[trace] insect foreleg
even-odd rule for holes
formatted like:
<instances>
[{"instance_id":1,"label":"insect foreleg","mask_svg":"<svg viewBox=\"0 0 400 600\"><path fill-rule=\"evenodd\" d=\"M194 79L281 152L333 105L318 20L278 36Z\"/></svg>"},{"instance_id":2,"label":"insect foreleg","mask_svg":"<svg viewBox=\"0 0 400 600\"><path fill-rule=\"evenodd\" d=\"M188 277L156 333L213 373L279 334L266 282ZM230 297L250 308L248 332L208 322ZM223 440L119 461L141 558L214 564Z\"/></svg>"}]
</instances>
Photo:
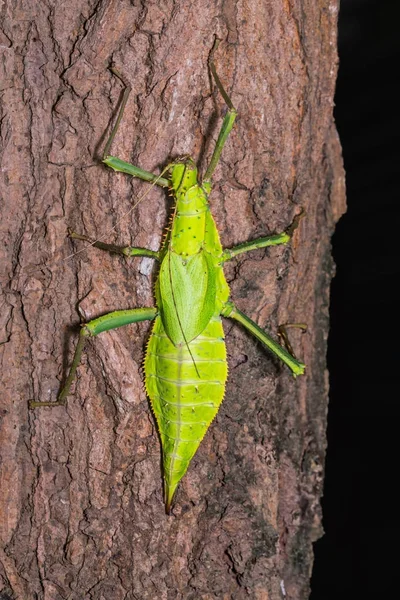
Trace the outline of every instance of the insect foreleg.
<instances>
[{"instance_id":1,"label":"insect foreleg","mask_svg":"<svg viewBox=\"0 0 400 600\"><path fill-rule=\"evenodd\" d=\"M219 40L217 38L210 56L209 65L211 73L215 81L217 87L224 99L228 107L228 111L224 118L223 122L216 144L210 163L204 176L203 183L210 183L214 171L218 163L221 153L234 124L237 115L237 111L233 105L231 100L223 86L216 71L215 65L213 60L213 56L219 44Z\"/></svg>"},{"instance_id":2,"label":"insect foreleg","mask_svg":"<svg viewBox=\"0 0 400 600\"><path fill-rule=\"evenodd\" d=\"M169 181L161 176L151 173L124 161L116 157L111 156L107 156L102 162L117 172L121 172L126 173L143 180L163 187L169 187Z\"/></svg>"},{"instance_id":3,"label":"insect foreleg","mask_svg":"<svg viewBox=\"0 0 400 600\"><path fill-rule=\"evenodd\" d=\"M159 261L159 252L144 248L136 247L122 246L118 246L113 244L109 244L94 240L87 236L78 234L74 232L70 231L68 236L74 239L85 241L90 243L90 245L96 248L110 252L123 255L127 257L148 257Z\"/></svg>"},{"instance_id":4,"label":"insect foreleg","mask_svg":"<svg viewBox=\"0 0 400 600\"><path fill-rule=\"evenodd\" d=\"M106 159L108 157L109 151L115 136L117 132L124 113L125 107L129 97L131 90L131 86L125 80L120 73L116 69L112 67L111 72L118 77L125 87L121 103L120 109L118 113L117 119L109 137L106 143L103 154L103 159Z\"/></svg>"},{"instance_id":5,"label":"insect foreleg","mask_svg":"<svg viewBox=\"0 0 400 600\"><path fill-rule=\"evenodd\" d=\"M129 324L149 320L153 320L157 315L157 308L141 308L111 312L82 325L78 342L71 367L64 386L55 402L30 402L30 408L49 406L51 407L65 404L66 398L69 394L71 386L75 378L77 368L79 365L86 340L89 337L95 336L102 332L111 330Z\"/></svg>"},{"instance_id":6,"label":"insect foreleg","mask_svg":"<svg viewBox=\"0 0 400 600\"><path fill-rule=\"evenodd\" d=\"M227 302L220 314L225 317L234 319L240 323L251 333L283 361L292 371L294 376L304 374L305 366L304 364L298 361L277 342L262 329L253 321L243 313L231 302Z\"/></svg>"},{"instance_id":7,"label":"insect foreleg","mask_svg":"<svg viewBox=\"0 0 400 600\"><path fill-rule=\"evenodd\" d=\"M120 108L118 114L115 124L107 141L104 149L103 158L103 162L115 171L123 172L146 181L156 184L162 187L168 187L169 183L167 179L163 178L152 173L144 170L131 164L109 155L109 153L112 143L120 125L128 98L131 91L131 87L114 67L110 69L121 81L125 87Z\"/></svg>"}]
</instances>

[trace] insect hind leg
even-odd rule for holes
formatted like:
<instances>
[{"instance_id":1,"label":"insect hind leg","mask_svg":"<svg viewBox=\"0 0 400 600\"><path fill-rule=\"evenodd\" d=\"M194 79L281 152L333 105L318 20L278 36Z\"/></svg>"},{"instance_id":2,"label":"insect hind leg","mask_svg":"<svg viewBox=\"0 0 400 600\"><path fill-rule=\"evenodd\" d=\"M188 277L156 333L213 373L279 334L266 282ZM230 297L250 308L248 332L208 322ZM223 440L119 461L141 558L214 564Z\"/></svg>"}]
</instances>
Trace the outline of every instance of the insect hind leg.
<instances>
[{"instance_id":1,"label":"insect hind leg","mask_svg":"<svg viewBox=\"0 0 400 600\"><path fill-rule=\"evenodd\" d=\"M125 310L115 311L102 316L83 324L74 356L73 361L64 386L58 396L56 401L52 402L31 401L29 404L30 409L41 407L51 407L64 405L69 394L71 386L76 376L76 372L81 360L83 350L88 337L96 336L100 333L114 329L129 324L149 320L153 320L158 314L156 308L150 307L148 308L140 308Z\"/></svg>"}]
</instances>

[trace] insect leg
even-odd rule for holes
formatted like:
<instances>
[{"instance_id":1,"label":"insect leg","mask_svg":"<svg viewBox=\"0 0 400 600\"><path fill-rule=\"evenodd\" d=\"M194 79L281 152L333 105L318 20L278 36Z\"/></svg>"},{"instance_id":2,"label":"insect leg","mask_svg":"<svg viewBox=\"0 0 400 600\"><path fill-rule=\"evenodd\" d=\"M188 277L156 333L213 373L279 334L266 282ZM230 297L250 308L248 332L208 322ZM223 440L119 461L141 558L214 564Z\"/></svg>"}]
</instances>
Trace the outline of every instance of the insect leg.
<instances>
[{"instance_id":1,"label":"insect leg","mask_svg":"<svg viewBox=\"0 0 400 600\"><path fill-rule=\"evenodd\" d=\"M131 164L124 161L116 157L111 156L107 156L102 162L117 172L121 172L129 174L134 177L136 177L148 182L158 185L162 187L168 187L170 184L168 180L160 176L144 170Z\"/></svg>"},{"instance_id":2,"label":"insect leg","mask_svg":"<svg viewBox=\"0 0 400 600\"><path fill-rule=\"evenodd\" d=\"M231 131L237 115L237 111L233 105L231 100L223 86L216 71L215 65L213 60L213 56L219 44L219 40L216 38L214 46L210 55L209 66L211 73L215 81L215 83L223 98L228 107L228 111L224 118L223 122L216 144L210 163L206 171L203 182L207 183L211 182L212 175L218 163L222 151L226 141Z\"/></svg>"},{"instance_id":3,"label":"insect leg","mask_svg":"<svg viewBox=\"0 0 400 600\"><path fill-rule=\"evenodd\" d=\"M95 336L102 332L107 331L132 323L148 320L153 320L157 315L157 308L141 308L111 312L87 323L83 324L71 367L64 386L57 398L56 402L39 402L31 401L29 405L32 408L47 406L55 406L64 405L72 384L75 378L77 368L79 365L87 337Z\"/></svg>"},{"instance_id":4,"label":"insect leg","mask_svg":"<svg viewBox=\"0 0 400 600\"><path fill-rule=\"evenodd\" d=\"M277 342L262 329L253 321L243 313L231 302L227 302L221 312L222 316L233 319L241 324L260 341L282 360L292 371L294 376L304 374L305 366L304 364L298 361Z\"/></svg>"},{"instance_id":5,"label":"insect leg","mask_svg":"<svg viewBox=\"0 0 400 600\"><path fill-rule=\"evenodd\" d=\"M279 325L278 330L278 335L281 340L284 344L290 354L294 355L293 349L288 336L287 329L292 328L296 328L300 329L304 332L307 331L307 325L304 323L287 323Z\"/></svg>"},{"instance_id":6,"label":"insect leg","mask_svg":"<svg viewBox=\"0 0 400 600\"><path fill-rule=\"evenodd\" d=\"M125 87L120 108L118 114L115 124L107 141L104 149L103 158L104 163L115 171L124 172L141 179L158 185L162 187L166 187L170 184L167 179L144 170L131 164L109 155L109 152L113 141L123 117L126 104L131 91L131 87L122 76L115 68L111 68L112 73L118 77Z\"/></svg>"},{"instance_id":7,"label":"insect leg","mask_svg":"<svg viewBox=\"0 0 400 600\"><path fill-rule=\"evenodd\" d=\"M69 236L70 238L84 241L89 242L91 246L113 253L120 254L129 257L135 257L137 256L153 258L157 260L159 259L159 252L144 248L136 247L123 246L119 246L112 244L104 243L100 241L93 240L93 239L87 236L78 234L69 230Z\"/></svg>"},{"instance_id":8,"label":"insect leg","mask_svg":"<svg viewBox=\"0 0 400 600\"><path fill-rule=\"evenodd\" d=\"M238 245L230 249L224 249L222 256L222 262L226 262L239 254L249 251L275 245L286 244L291 238L295 230L298 226L300 220L304 215L304 210L302 209L300 213L294 217L293 221L289 227L282 233L270 236L263 237L247 242Z\"/></svg>"},{"instance_id":9,"label":"insect leg","mask_svg":"<svg viewBox=\"0 0 400 600\"><path fill-rule=\"evenodd\" d=\"M270 246L282 244L286 244L290 240L290 236L285 233L264 237L258 238L258 239L243 243L229 249L224 249L222 257L222 262L226 262L239 254L249 251Z\"/></svg>"}]
</instances>

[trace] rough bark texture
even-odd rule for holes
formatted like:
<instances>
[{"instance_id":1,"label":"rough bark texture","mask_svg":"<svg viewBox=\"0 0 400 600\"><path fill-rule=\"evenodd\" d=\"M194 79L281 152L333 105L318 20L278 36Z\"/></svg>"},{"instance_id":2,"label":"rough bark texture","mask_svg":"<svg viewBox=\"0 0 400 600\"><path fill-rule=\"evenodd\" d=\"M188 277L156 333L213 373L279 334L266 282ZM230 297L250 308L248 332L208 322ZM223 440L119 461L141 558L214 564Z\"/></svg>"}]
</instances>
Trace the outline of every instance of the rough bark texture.
<instances>
[{"instance_id":1,"label":"rough bark texture","mask_svg":"<svg viewBox=\"0 0 400 600\"><path fill-rule=\"evenodd\" d=\"M0 589L4 596L23 600L242 599L270 600L308 598L313 541L321 535L320 501L324 462L327 392L325 364L330 279L333 271L329 244L334 225L344 209L344 181L339 144L332 115L337 62L336 47L337 1L294 0L195 2L113 0L11 1L1 2L1 248L1 460L0 483L1 546ZM307 211L291 246L260 250L239 257L225 268L237 306L273 333L280 322L307 321L309 333L290 331L295 353L307 363L307 376L296 379L238 326L225 322L230 372L225 401L179 489L173 516L164 515L159 441L143 387L141 368L148 324L133 326L102 335L88 345L68 406L28 411L28 400L55 400L76 342L79 322L116 309L151 305L154 270L150 259L127 260L91 249L65 259L82 247L68 240L67 228L114 242L158 249L170 210L165 192L104 168L98 160L121 95L122 85L107 69L113 61L134 87L113 154L155 172L172 158L190 153L204 171L225 108L221 97L211 89L206 63L216 35L223 40L216 56L219 73L240 113L215 175L211 203L225 247L287 228L301 205ZM145 190L149 193L132 212L132 204Z\"/></svg>"}]
</instances>

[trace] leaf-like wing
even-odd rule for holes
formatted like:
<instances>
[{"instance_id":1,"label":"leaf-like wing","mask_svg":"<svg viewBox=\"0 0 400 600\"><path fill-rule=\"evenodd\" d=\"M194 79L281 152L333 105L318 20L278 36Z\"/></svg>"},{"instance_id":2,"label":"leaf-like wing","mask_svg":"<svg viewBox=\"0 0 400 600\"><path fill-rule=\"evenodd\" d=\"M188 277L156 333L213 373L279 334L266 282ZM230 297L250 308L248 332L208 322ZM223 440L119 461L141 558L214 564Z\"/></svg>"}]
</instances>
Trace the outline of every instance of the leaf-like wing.
<instances>
[{"instance_id":1,"label":"leaf-like wing","mask_svg":"<svg viewBox=\"0 0 400 600\"><path fill-rule=\"evenodd\" d=\"M181 256L169 250L165 256L161 266L158 283L159 301L159 307L165 330L168 336L175 345L182 343L188 343L202 332L209 322L215 310L216 288L216 281L215 268L211 257L208 253L203 251L187 258Z\"/></svg>"}]
</instances>

